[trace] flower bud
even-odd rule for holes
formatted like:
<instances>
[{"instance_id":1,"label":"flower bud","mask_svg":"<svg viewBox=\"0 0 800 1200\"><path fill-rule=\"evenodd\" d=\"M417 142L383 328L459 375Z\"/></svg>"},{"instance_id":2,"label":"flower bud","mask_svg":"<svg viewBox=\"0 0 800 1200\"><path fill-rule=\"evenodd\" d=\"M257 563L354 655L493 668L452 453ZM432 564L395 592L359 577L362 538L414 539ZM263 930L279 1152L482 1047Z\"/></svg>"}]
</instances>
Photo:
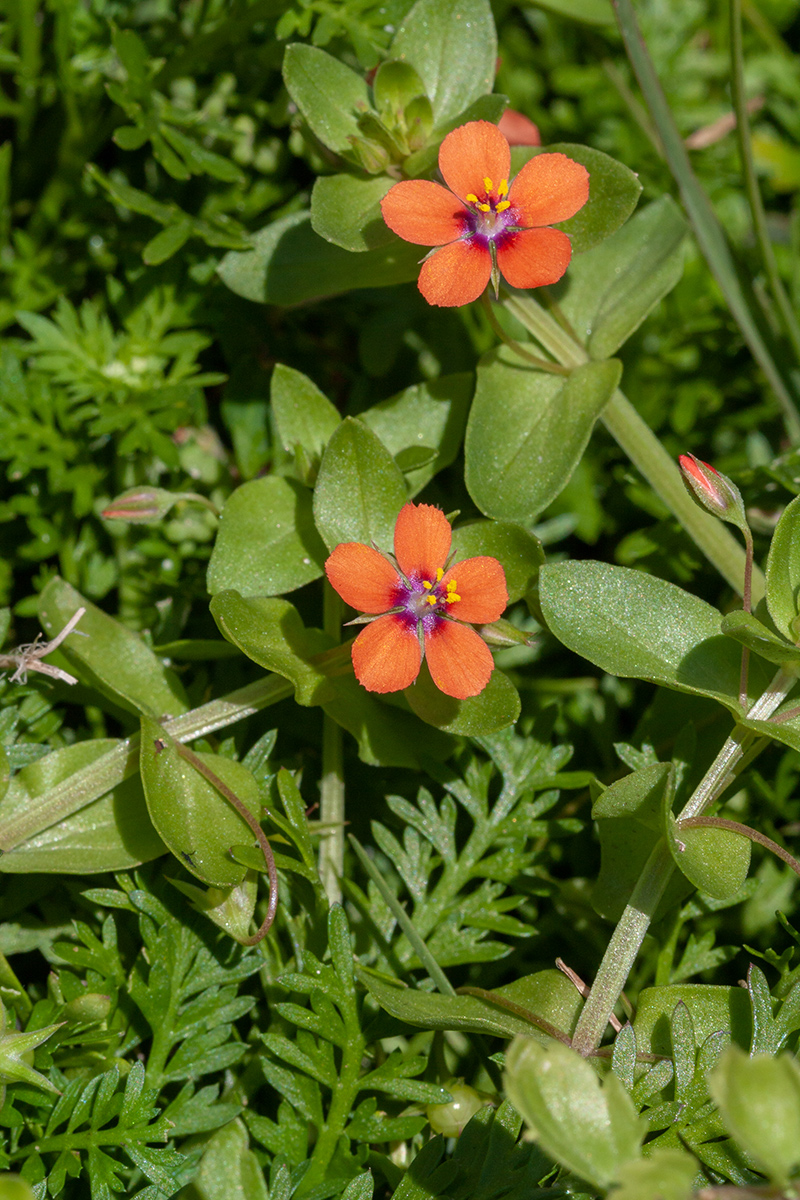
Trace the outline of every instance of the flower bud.
<instances>
[{"instance_id":1,"label":"flower bud","mask_svg":"<svg viewBox=\"0 0 800 1200\"><path fill-rule=\"evenodd\" d=\"M460 1079L455 1079L444 1085L453 1098L448 1104L434 1104L426 1106L426 1114L432 1130L447 1137L459 1137L464 1127L475 1114L490 1101L488 1097L480 1093Z\"/></svg>"},{"instance_id":2,"label":"flower bud","mask_svg":"<svg viewBox=\"0 0 800 1200\"><path fill-rule=\"evenodd\" d=\"M107 519L118 519L139 524L151 524L162 520L180 496L161 488L144 486L130 489L116 498L100 514Z\"/></svg>"},{"instance_id":3,"label":"flower bud","mask_svg":"<svg viewBox=\"0 0 800 1200\"><path fill-rule=\"evenodd\" d=\"M733 524L743 530L748 528L742 497L738 489L732 481L705 462L690 454L679 456L679 463L685 485L690 493L705 509L721 519Z\"/></svg>"},{"instance_id":4,"label":"flower bud","mask_svg":"<svg viewBox=\"0 0 800 1200\"><path fill-rule=\"evenodd\" d=\"M499 129L511 146L541 146L541 137L538 127L528 118L518 111L511 109L506 109L497 125Z\"/></svg>"}]
</instances>

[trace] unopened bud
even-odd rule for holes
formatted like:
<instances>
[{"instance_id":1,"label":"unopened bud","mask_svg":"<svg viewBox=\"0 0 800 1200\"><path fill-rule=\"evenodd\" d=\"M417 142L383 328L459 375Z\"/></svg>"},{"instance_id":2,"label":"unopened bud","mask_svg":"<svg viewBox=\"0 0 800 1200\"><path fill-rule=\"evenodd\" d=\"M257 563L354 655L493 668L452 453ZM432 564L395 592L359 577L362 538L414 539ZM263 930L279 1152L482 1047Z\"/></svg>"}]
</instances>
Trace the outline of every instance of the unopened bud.
<instances>
[{"instance_id":1,"label":"unopened bud","mask_svg":"<svg viewBox=\"0 0 800 1200\"><path fill-rule=\"evenodd\" d=\"M452 1098L451 1103L427 1105L426 1114L433 1131L448 1137L459 1137L468 1121L483 1107L491 1102L490 1098L464 1083L463 1079L455 1079L445 1085Z\"/></svg>"},{"instance_id":2,"label":"unopened bud","mask_svg":"<svg viewBox=\"0 0 800 1200\"><path fill-rule=\"evenodd\" d=\"M181 496L157 487L141 487L129 489L116 498L100 514L107 519L118 519L139 524L153 524L163 519Z\"/></svg>"},{"instance_id":3,"label":"unopened bud","mask_svg":"<svg viewBox=\"0 0 800 1200\"><path fill-rule=\"evenodd\" d=\"M679 463L685 485L690 493L705 509L721 519L733 524L745 531L748 527L742 497L737 487L727 476L723 475L710 465L690 454L679 456Z\"/></svg>"},{"instance_id":4,"label":"unopened bud","mask_svg":"<svg viewBox=\"0 0 800 1200\"><path fill-rule=\"evenodd\" d=\"M502 115L498 124L498 128L511 146L541 146L541 138L539 130L535 123L518 111L508 108Z\"/></svg>"},{"instance_id":5,"label":"unopened bud","mask_svg":"<svg viewBox=\"0 0 800 1200\"><path fill-rule=\"evenodd\" d=\"M519 645L533 646L536 638L530 633L519 629L507 620L501 618L495 622L478 627L478 633L490 646L499 647L507 647Z\"/></svg>"},{"instance_id":6,"label":"unopened bud","mask_svg":"<svg viewBox=\"0 0 800 1200\"><path fill-rule=\"evenodd\" d=\"M369 139L352 135L348 139L351 145L353 153L359 165L369 174L375 175L383 173L390 164L390 157L386 149L381 145Z\"/></svg>"}]
</instances>

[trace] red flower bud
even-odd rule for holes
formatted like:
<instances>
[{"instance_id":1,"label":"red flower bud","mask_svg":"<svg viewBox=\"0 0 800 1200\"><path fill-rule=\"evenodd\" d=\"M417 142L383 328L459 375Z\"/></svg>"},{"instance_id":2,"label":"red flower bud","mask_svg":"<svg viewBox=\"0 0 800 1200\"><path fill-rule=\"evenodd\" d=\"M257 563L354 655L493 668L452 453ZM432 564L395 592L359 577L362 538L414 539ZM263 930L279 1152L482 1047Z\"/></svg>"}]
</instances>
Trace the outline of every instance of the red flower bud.
<instances>
[{"instance_id":1,"label":"red flower bud","mask_svg":"<svg viewBox=\"0 0 800 1200\"><path fill-rule=\"evenodd\" d=\"M539 129L530 119L517 111L512 109L507 109L503 114L498 123L498 127L511 146L538 146L542 145Z\"/></svg>"},{"instance_id":2,"label":"red flower bud","mask_svg":"<svg viewBox=\"0 0 800 1200\"><path fill-rule=\"evenodd\" d=\"M125 520L131 523L148 524L157 522L163 518L180 496L161 488L144 486L130 489L114 499L101 513L104 518Z\"/></svg>"},{"instance_id":3,"label":"red flower bud","mask_svg":"<svg viewBox=\"0 0 800 1200\"><path fill-rule=\"evenodd\" d=\"M685 485L692 496L708 511L714 515L742 529L747 529L747 524L742 497L738 489L732 481L707 463L690 454L679 455L679 463Z\"/></svg>"}]
</instances>

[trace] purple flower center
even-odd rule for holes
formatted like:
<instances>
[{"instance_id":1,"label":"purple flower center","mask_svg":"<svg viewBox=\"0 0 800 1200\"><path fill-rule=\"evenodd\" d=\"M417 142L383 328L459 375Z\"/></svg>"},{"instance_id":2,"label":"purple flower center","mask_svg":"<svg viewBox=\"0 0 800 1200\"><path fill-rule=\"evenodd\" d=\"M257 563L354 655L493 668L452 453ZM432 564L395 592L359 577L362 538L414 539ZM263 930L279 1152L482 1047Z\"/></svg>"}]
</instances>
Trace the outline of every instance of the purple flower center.
<instances>
[{"instance_id":1,"label":"purple flower center","mask_svg":"<svg viewBox=\"0 0 800 1200\"><path fill-rule=\"evenodd\" d=\"M409 628L416 629L420 621L425 634L431 633L441 622L444 614L462 599L458 594L456 580L451 578L446 584L442 583L444 572L440 567L434 580L414 575L400 581L394 591L393 606L401 610L397 615Z\"/></svg>"},{"instance_id":2,"label":"purple flower center","mask_svg":"<svg viewBox=\"0 0 800 1200\"><path fill-rule=\"evenodd\" d=\"M508 192L507 180L501 180L496 189L488 177L483 180L484 188L483 193L475 194L471 193L466 196L462 221L462 238L468 239L486 247L491 243L502 244L512 236L518 223L518 213L507 198Z\"/></svg>"}]
</instances>

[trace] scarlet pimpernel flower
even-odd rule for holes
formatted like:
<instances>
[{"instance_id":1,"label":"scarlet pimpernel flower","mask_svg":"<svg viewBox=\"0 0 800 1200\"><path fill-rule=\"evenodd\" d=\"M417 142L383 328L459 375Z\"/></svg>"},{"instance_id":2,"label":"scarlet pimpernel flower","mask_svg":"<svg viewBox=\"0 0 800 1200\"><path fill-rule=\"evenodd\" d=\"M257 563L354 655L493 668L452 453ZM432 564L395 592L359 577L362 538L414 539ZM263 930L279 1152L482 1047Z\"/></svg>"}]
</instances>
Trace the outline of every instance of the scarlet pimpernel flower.
<instances>
[{"instance_id":1,"label":"scarlet pimpernel flower","mask_svg":"<svg viewBox=\"0 0 800 1200\"><path fill-rule=\"evenodd\" d=\"M589 176L586 168L561 153L543 153L531 159L508 186L511 161L509 143L500 130L488 121L473 121L454 130L441 142L438 167L447 187L427 180L406 180L393 186L380 203L385 223L405 241L435 248L423 263L418 282L419 289L430 305L459 306L477 299L492 279L496 289L500 273L513 288L532 288L554 283L564 275L571 257L571 242L563 231L546 227L573 217L589 198Z\"/></svg>"},{"instance_id":2,"label":"scarlet pimpernel flower","mask_svg":"<svg viewBox=\"0 0 800 1200\"><path fill-rule=\"evenodd\" d=\"M480 693L488 684L494 665L490 650L471 625L497 621L509 602L502 565L490 556L473 557L449 566L452 532L444 513L431 505L407 503L400 511L394 531L394 562L369 545L354 542L338 544L324 565L329 581L345 602L361 612L375 616L352 644L352 660L356 677L367 690L384 694L409 687L418 677L424 654L433 680L441 691L460 700Z\"/></svg>"}]
</instances>

